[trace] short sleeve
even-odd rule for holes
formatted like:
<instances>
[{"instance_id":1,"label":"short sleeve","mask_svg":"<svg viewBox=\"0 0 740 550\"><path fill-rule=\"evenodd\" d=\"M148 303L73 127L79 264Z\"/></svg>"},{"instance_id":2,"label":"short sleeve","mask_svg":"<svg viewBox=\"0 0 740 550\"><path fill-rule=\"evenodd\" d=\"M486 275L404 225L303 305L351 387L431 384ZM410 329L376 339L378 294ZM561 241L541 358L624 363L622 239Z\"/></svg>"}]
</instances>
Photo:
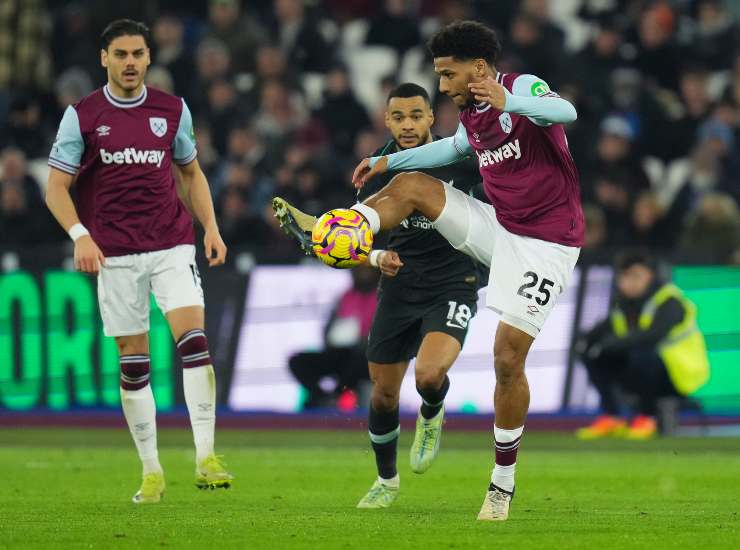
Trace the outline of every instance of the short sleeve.
<instances>
[{"instance_id":1,"label":"short sleeve","mask_svg":"<svg viewBox=\"0 0 740 550\"><path fill-rule=\"evenodd\" d=\"M534 97L559 97L556 93L552 91L547 83L543 79L531 74L522 74L515 79L512 88L512 93L517 96Z\"/></svg>"},{"instance_id":2,"label":"short sleeve","mask_svg":"<svg viewBox=\"0 0 740 550\"><path fill-rule=\"evenodd\" d=\"M193 161L197 155L195 134L190 110L183 99L183 106L179 126L173 144L173 157L176 164L185 165Z\"/></svg>"},{"instance_id":3,"label":"short sleeve","mask_svg":"<svg viewBox=\"0 0 740 550\"><path fill-rule=\"evenodd\" d=\"M79 120L76 110L73 106L68 106L65 111L59 126L58 131L49 156L48 163L50 166L67 173L75 175L79 169L81 160L84 150L84 142L81 134Z\"/></svg>"},{"instance_id":4,"label":"short sleeve","mask_svg":"<svg viewBox=\"0 0 740 550\"><path fill-rule=\"evenodd\" d=\"M532 74L522 74L515 79L512 86L512 92L514 96L533 97L560 97L558 94L552 91L546 81ZM528 117L531 122L538 126L546 127L552 124L540 121L532 117Z\"/></svg>"}]
</instances>

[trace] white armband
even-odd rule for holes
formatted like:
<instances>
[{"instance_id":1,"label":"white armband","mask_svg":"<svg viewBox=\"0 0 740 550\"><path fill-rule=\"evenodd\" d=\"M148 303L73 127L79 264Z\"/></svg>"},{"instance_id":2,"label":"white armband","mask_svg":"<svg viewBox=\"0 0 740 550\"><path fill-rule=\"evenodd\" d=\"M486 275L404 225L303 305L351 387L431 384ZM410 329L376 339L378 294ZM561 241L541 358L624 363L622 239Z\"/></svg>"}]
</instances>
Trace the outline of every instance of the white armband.
<instances>
[{"instance_id":1,"label":"white armband","mask_svg":"<svg viewBox=\"0 0 740 550\"><path fill-rule=\"evenodd\" d=\"M386 251L384 250L380 249L376 249L371 251L368 258L369 260L370 265L374 267L379 267L378 263L380 255L384 252Z\"/></svg>"},{"instance_id":2,"label":"white armband","mask_svg":"<svg viewBox=\"0 0 740 550\"><path fill-rule=\"evenodd\" d=\"M80 223L77 223L70 227L68 231L70 238L74 241L85 235L89 235L89 231Z\"/></svg>"}]
</instances>

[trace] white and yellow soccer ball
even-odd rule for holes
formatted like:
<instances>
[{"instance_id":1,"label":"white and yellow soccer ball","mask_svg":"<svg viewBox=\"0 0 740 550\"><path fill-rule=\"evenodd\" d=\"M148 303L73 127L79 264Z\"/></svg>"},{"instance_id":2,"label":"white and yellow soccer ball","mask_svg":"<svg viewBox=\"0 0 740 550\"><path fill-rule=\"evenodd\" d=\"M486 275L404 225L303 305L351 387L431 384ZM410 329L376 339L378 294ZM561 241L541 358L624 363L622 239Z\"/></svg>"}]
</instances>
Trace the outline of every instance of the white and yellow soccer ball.
<instances>
[{"instance_id":1,"label":"white and yellow soccer ball","mask_svg":"<svg viewBox=\"0 0 740 550\"><path fill-rule=\"evenodd\" d=\"M369 223L359 212L349 209L334 209L322 215L313 226L312 233L313 250L318 258L331 267L341 269L354 267L365 262L372 248L373 240L373 234Z\"/></svg>"}]
</instances>

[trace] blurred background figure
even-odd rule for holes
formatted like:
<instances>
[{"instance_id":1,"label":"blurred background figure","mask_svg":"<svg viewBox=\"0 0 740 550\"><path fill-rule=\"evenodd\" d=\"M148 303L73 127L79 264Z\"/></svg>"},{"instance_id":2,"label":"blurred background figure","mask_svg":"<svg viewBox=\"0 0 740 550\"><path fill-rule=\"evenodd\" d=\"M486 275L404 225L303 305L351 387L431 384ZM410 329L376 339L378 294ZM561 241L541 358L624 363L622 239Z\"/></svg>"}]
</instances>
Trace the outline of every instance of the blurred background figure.
<instances>
[{"instance_id":1,"label":"blurred background figure","mask_svg":"<svg viewBox=\"0 0 740 550\"><path fill-rule=\"evenodd\" d=\"M657 402L659 398L686 396L701 387L709 378L709 365L703 336L696 327L696 307L673 285L666 282L659 274L655 259L645 252L625 252L615 264L616 284L610 315L577 341L577 349L587 369L590 381L599 393L603 415L597 418L593 424L576 432L580 439L590 439L614 436L625 436L631 439L646 439L656 436L658 427L656 420ZM625 419L627 406L624 394L636 395L635 413L629 425Z\"/></svg>"},{"instance_id":2,"label":"blurred background figure","mask_svg":"<svg viewBox=\"0 0 740 550\"><path fill-rule=\"evenodd\" d=\"M357 392L362 382L369 380L366 352L367 339L376 307L376 291L378 280L378 271L370 266L359 266L352 270L353 286L340 297L331 314L324 330L324 349L320 351L309 351L299 353L290 358L289 365L292 373L308 392L307 397L303 405L304 409L331 407L336 405L344 409L354 409L357 405Z\"/></svg>"}]
</instances>

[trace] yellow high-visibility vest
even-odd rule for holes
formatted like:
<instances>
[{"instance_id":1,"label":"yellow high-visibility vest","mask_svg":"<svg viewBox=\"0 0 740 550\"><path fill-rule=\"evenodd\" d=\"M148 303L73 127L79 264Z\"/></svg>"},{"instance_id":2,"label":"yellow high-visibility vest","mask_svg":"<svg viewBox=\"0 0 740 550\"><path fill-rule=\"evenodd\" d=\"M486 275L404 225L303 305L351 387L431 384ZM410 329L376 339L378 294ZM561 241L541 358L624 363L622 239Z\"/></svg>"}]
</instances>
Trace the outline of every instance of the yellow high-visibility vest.
<instances>
[{"instance_id":1,"label":"yellow high-visibility vest","mask_svg":"<svg viewBox=\"0 0 740 550\"><path fill-rule=\"evenodd\" d=\"M676 298L682 305L685 312L683 320L673 328L669 333L658 345L658 352L666 367L670 378L678 392L684 395L692 393L705 384L709 377L709 362L704 338L696 323L696 305L686 298L679 288L672 284L665 284L645 303L638 320L638 329L642 331L648 330L653 324L655 311L670 298ZM629 331L625 314L618 308L614 308L610 315L613 332L619 338L625 337Z\"/></svg>"}]
</instances>

